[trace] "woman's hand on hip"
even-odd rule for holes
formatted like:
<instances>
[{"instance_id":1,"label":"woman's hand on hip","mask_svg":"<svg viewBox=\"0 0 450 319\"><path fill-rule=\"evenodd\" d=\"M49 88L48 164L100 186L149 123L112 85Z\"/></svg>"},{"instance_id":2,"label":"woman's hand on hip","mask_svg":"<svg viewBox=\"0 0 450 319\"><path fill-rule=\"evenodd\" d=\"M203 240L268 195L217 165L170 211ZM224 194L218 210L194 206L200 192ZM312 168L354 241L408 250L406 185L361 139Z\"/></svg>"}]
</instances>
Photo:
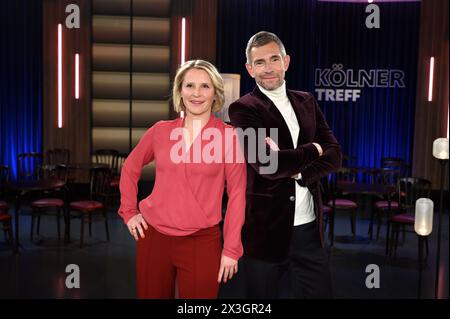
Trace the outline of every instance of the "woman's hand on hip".
<instances>
[{"instance_id":1,"label":"woman's hand on hip","mask_svg":"<svg viewBox=\"0 0 450 319\"><path fill-rule=\"evenodd\" d=\"M221 282L223 277L223 282L225 283L232 278L234 274L238 273L238 261L222 254L221 259L218 280L219 284Z\"/></svg>"},{"instance_id":2,"label":"woman's hand on hip","mask_svg":"<svg viewBox=\"0 0 450 319\"><path fill-rule=\"evenodd\" d=\"M145 238L144 231L144 229L147 230L148 226L146 222L141 213L140 213L130 218L130 219L127 224L127 226L131 234L135 239L136 241L139 240L139 235L141 238Z\"/></svg>"}]
</instances>

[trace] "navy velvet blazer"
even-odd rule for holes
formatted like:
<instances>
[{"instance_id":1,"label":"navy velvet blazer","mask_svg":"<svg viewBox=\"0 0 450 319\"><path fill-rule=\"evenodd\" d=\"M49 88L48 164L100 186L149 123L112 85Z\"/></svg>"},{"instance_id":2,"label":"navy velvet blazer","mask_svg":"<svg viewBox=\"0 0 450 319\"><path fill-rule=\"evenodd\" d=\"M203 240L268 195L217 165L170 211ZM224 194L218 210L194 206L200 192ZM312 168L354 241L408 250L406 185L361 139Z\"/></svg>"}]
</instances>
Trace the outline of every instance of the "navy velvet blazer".
<instances>
[{"instance_id":1,"label":"navy velvet blazer","mask_svg":"<svg viewBox=\"0 0 450 319\"><path fill-rule=\"evenodd\" d=\"M314 199L314 208L317 219L322 245L324 241L322 222L322 203L319 179L340 168L342 159L341 148L328 125L315 99L310 93L298 91L287 90L287 95L294 109L300 129L297 145L294 149L289 129L281 114L273 102L256 87L252 92L242 97L230 105L229 114L232 125L243 130L248 128L263 129L268 137L270 128L278 128L278 138L276 142L280 149L278 153L278 168L273 174L261 174L260 168L268 165L258 160L247 163L246 219L242 231L242 240L244 248L244 255L263 260L275 262L284 260L288 255L293 228L295 208L295 183L308 187ZM244 153L248 162L249 156L248 140L244 139ZM323 155L319 157L318 149L311 142L319 143L323 150ZM299 173L303 174L301 180L294 180L292 176ZM267 154L271 152L268 146L264 146Z\"/></svg>"}]
</instances>

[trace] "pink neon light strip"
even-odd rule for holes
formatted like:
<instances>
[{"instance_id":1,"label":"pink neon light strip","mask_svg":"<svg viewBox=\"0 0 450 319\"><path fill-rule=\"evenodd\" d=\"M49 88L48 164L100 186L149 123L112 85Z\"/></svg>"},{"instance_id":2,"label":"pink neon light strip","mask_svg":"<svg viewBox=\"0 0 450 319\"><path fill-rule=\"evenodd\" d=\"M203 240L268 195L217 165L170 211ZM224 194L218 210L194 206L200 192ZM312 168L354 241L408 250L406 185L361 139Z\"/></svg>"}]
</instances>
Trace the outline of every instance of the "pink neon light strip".
<instances>
[{"instance_id":1,"label":"pink neon light strip","mask_svg":"<svg viewBox=\"0 0 450 319\"><path fill-rule=\"evenodd\" d=\"M58 128L62 128L63 123L62 122L62 25L58 23Z\"/></svg>"},{"instance_id":2,"label":"pink neon light strip","mask_svg":"<svg viewBox=\"0 0 450 319\"><path fill-rule=\"evenodd\" d=\"M182 19L181 42L181 63L182 65L185 61L185 57L186 33L186 19L184 16Z\"/></svg>"},{"instance_id":3,"label":"pink neon light strip","mask_svg":"<svg viewBox=\"0 0 450 319\"><path fill-rule=\"evenodd\" d=\"M79 55L77 52L75 55L75 99L79 99Z\"/></svg>"},{"instance_id":4,"label":"pink neon light strip","mask_svg":"<svg viewBox=\"0 0 450 319\"><path fill-rule=\"evenodd\" d=\"M431 57L430 60L429 78L429 82L428 97L428 101L432 102L433 92L433 88L434 70L434 57Z\"/></svg>"}]
</instances>

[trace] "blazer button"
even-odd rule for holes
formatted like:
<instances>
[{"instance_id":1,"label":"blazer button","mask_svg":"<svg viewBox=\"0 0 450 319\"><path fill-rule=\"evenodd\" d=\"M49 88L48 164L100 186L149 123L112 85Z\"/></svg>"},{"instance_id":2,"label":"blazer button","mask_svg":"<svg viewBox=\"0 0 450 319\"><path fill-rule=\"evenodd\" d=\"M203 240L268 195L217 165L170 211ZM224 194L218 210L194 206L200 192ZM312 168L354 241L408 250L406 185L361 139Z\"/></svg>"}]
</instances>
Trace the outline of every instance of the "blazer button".
<instances>
[{"instance_id":1,"label":"blazer button","mask_svg":"<svg viewBox=\"0 0 450 319\"><path fill-rule=\"evenodd\" d=\"M289 198L291 202L294 202L295 200L295 196L290 196L290 198Z\"/></svg>"}]
</instances>

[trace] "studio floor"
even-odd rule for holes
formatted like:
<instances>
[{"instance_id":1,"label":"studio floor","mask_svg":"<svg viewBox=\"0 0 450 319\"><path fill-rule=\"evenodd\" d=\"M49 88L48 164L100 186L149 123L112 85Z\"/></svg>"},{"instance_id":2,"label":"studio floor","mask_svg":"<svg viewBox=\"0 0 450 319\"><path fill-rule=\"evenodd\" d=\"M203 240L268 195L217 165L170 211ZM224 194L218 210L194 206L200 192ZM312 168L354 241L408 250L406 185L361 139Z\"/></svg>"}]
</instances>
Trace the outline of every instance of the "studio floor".
<instances>
[{"instance_id":1,"label":"studio floor","mask_svg":"<svg viewBox=\"0 0 450 319\"><path fill-rule=\"evenodd\" d=\"M72 221L72 242L58 245L55 221L55 216L46 216L42 218L40 235L30 242L29 236L31 219L28 210L24 208L21 224L21 241L22 247L19 254L14 254L1 238L0 245L0 299L19 298L135 298L135 244L121 220L112 210L109 212L110 242L106 241L104 224L101 219L93 221L92 238L87 236L83 247L79 248L79 220ZM369 220L365 218L359 218L357 224L357 235L355 239L350 234L350 224L347 215L336 215L335 243L333 247L327 245L332 275L334 298L375 299L417 299L418 283L418 239L414 233L407 233L404 243L401 235L396 257L386 257L385 252L385 236L386 228L382 227L379 240L369 240L367 233ZM422 274L422 298L434 298L434 287L436 267L437 218L435 218L434 230L429 240L430 253ZM443 298L449 298L449 266L448 213L443 214L440 270L442 282L439 295ZM230 282L221 286L218 298L245 298L245 275L241 270ZM71 264L77 265L80 270L80 288L67 289L66 284L66 267ZM365 279L371 274L365 270L368 265L375 265L379 267L380 281L379 288L367 288ZM285 276L280 288L282 298L287 297Z\"/></svg>"}]
</instances>

